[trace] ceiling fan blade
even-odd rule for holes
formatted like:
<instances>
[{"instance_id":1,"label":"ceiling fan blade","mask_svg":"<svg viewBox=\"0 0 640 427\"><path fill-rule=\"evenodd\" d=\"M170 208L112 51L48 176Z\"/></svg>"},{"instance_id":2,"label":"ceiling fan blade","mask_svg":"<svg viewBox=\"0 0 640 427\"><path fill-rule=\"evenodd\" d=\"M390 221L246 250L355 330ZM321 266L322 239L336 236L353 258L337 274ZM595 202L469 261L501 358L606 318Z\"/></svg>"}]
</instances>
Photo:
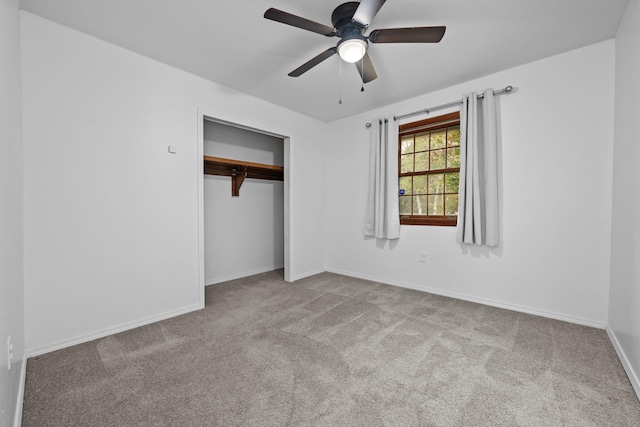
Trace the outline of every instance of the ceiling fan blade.
<instances>
[{"instance_id":1,"label":"ceiling fan blade","mask_svg":"<svg viewBox=\"0 0 640 427\"><path fill-rule=\"evenodd\" d=\"M367 83L377 78L377 74L374 68L371 60L367 52L361 61L356 61L355 64L362 78L363 83Z\"/></svg>"},{"instance_id":2,"label":"ceiling fan blade","mask_svg":"<svg viewBox=\"0 0 640 427\"><path fill-rule=\"evenodd\" d=\"M334 28L282 11L274 8L270 8L265 12L264 17L271 20L289 25L313 32L327 36L332 36L336 35Z\"/></svg>"},{"instance_id":3,"label":"ceiling fan blade","mask_svg":"<svg viewBox=\"0 0 640 427\"><path fill-rule=\"evenodd\" d=\"M424 27L398 28L374 30L369 36L369 41L373 43L438 43L443 37L446 30L446 26L437 26L435 27Z\"/></svg>"},{"instance_id":4,"label":"ceiling fan blade","mask_svg":"<svg viewBox=\"0 0 640 427\"><path fill-rule=\"evenodd\" d=\"M353 16L352 20L366 27L369 25L386 0L362 0L356 11Z\"/></svg>"},{"instance_id":5,"label":"ceiling fan blade","mask_svg":"<svg viewBox=\"0 0 640 427\"><path fill-rule=\"evenodd\" d=\"M337 53L337 47L332 47L323 52L310 60L304 64L288 74L289 76L293 77L297 77L301 75L320 63Z\"/></svg>"}]
</instances>

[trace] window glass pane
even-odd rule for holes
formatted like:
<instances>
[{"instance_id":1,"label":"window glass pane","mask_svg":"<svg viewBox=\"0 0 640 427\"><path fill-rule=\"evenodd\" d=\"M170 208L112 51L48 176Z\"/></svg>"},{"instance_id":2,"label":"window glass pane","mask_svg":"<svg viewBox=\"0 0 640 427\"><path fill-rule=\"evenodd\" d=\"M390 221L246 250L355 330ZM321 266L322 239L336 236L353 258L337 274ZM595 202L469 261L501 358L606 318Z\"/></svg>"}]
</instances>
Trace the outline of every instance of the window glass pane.
<instances>
[{"instance_id":1,"label":"window glass pane","mask_svg":"<svg viewBox=\"0 0 640 427\"><path fill-rule=\"evenodd\" d=\"M431 155L430 170L444 169L445 167L445 158L446 150L437 150L435 151L431 151L430 153Z\"/></svg>"},{"instance_id":2,"label":"window glass pane","mask_svg":"<svg viewBox=\"0 0 640 427\"><path fill-rule=\"evenodd\" d=\"M427 123L421 130L400 136L400 160L398 182L400 216L404 218L413 217L417 219L434 217L434 222L445 216L454 217L458 214L459 202L458 198L461 156L460 138L461 136L460 125L450 123L445 127L437 128L440 124L431 125Z\"/></svg>"},{"instance_id":3,"label":"window glass pane","mask_svg":"<svg viewBox=\"0 0 640 427\"><path fill-rule=\"evenodd\" d=\"M457 172L450 172L452 173L447 173L445 177L445 192L448 193L453 193L457 194L459 189L459 173Z\"/></svg>"},{"instance_id":4,"label":"window glass pane","mask_svg":"<svg viewBox=\"0 0 640 427\"><path fill-rule=\"evenodd\" d=\"M416 215L427 215L427 196L414 196L413 199L413 214Z\"/></svg>"},{"instance_id":5,"label":"window glass pane","mask_svg":"<svg viewBox=\"0 0 640 427\"><path fill-rule=\"evenodd\" d=\"M429 195L428 198L428 215L444 215L444 205L443 207L444 199L444 195Z\"/></svg>"},{"instance_id":6,"label":"window glass pane","mask_svg":"<svg viewBox=\"0 0 640 427\"><path fill-rule=\"evenodd\" d=\"M399 182L399 190L403 190L405 195L411 195L412 193L412 177L408 176L409 177L400 177ZM398 192L402 195L402 191Z\"/></svg>"},{"instance_id":7,"label":"window glass pane","mask_svg":"<svg viewBox=\"0 0 640 427\"><path fill-rule=\"evenodd\" d=\"M445 142L446 132L445 128L440 130L432 131L431 134L431 150L443 148L445 147Z\"/></svg>"},{"instance_id":8,"label":"window glass pane","mask_svg":"<svg viewBox=\"0 0 640 427\"><path fill-rule=\"evenodd\" d=\"M425 133L416 134L415 137L415 150L416 152L421 151L427 151L429 148L429 132L425 132Z\"/></svg>"},{"instance_id":9,"label":"window glass pane","mask_svg":"<svg viewBox=\"0 0 640 427\"><path fill-rule=\"evenodd\" d=\"M457 215L458 213L458 195L446 195L445 198L445 215Z\"/></svg>"},{"instance_id":10,"label":"window glass pane","mask_svg":"<svg viewBox=\"0 0 640 427\"><path fill-rule=\"evenodd\" d=\"M458 124L457 126L453 126L448 128L447 131L447 146L459 146L460 144L460 128Z\"/></svg>"},{"instance_id":11,"label":"window glass pane","mask_svg":"<svg viewBox=\"0 0 640 427\"><path fill-rule=\"evenodd\" d=\"M444 192L444 174L436 174L428 176L428 194L438 194Z\"/></svg>"},{"instance_id":12,"label":"window glass pane","mask_svg":"<svg viewBox=\"0 0 640 427\"><path fill-rule=\"evenodd\" d=\"M422 175L420 176L414 176L413 179L414 190L414 194L426 194L427 192L427 177L426 175Z\"/></svg>"},{"instance_id":13,"label":"window glass pane","mask_svg":"<svg viewBox=\"0 0 640 427\"><path fill-rule=\"evenodd\" d=\"M447 151L447 168L461 167L460 166L460 148L458 147L454 147L452 148L448 148Z\"/></svg>"},{"instance_id":14,"label":"window glass pane","mask_svg":"<svg viewBox=\"0 0 640 427\"><path fill-rule=\"evenodd\" d=\"M401 152L402 154L414 152L414 142L413 135L406 135L408 136L403 136L401 140Z\"/></svg>"},{"instance_id":15,"label":"window glass pane","mask_svg":"<svg viewBox=\"0 0 640 427\"><path fill-rule=\"evenodd\" d=\"M428 169L429 152L421 152L415 154L415 170L416 172L421 171L427 171Z\"/></svg>"},{"instance_id":16,"label":"window glass pane","mask_svg":"<svg viewBox=\"0 0 640 427\"><path fill-rule=\"evenodd\" d=\"M413 161L414 155L412 154L408 154L406 155L402 155L401 158L401 168L400 172L402 173L409 172L413 172Z\"/></svg>"},{"instance_id":17,"label":"window glass pane","mask_svg":"<svg viewBox=\"0 0 640 427\"><path fill-rule=\"evenodd\" d=\"M400 215L411 215L411 210L412 196L399 196L399 209Z\"/></svg>"}]
</instances>

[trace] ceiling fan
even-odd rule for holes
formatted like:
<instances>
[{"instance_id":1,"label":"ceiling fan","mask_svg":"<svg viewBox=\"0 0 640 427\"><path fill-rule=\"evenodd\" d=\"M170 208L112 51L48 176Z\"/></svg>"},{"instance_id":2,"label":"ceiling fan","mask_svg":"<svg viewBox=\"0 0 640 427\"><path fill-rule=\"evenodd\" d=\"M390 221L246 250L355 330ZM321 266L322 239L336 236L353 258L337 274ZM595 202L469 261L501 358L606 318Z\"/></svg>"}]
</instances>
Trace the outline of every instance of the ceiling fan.
<instances>
[{"instance_id":1,"label":"ceiling fan","mask_svg":"<svg viewBox=\"0 0 640 427\"><path fill-rule=\"evenodd\" d=\"M264 14L265 18L330 37L339 37L340 39L336 46L328 49L313 58L288 74L292 77L298 77L320 63L337 53L344 61L355 64L365 84L377 78L377 75L367 51L370 43L438 43L442 38L446 30L446 26L379 29L371 32L367 37L364 34L371 22L386 0L363 0L359 2L348 2L340 5L333 12L331 18L333 27L322 24L273 8L268 9Z\"/></svg>"}]
</instances>

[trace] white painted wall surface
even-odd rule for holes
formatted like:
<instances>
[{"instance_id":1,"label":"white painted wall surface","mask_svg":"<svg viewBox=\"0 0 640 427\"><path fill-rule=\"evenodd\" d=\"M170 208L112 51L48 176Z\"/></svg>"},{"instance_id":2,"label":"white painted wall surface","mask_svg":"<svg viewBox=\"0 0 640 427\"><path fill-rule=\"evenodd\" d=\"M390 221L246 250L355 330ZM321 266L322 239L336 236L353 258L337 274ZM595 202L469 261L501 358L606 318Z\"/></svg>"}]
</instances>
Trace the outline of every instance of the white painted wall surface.
<instances>
[{"instance_id":1,"label":"white painted wall surface","mask_svg":"<svg viewBox=\"0 0 640 427\"><path fill-rule=\"evenodd\" d=\"M609 332L638 395L640 398L640 186L640 121L638 115L640 111L640 45L640 0L631 0L619 28L616 39L615 140L614 148L611 274L609 309Z\"/></svg>"},{"instance_id":2,"label":"white painted wall surface","mask_svg":"<svg viewBox=\"0 0 640 427\"><path fill-rule=\"evenodd\" d=\"M280 138L250 130L244 129L229 125L207 120L204 123L204 154L207 155L225 158L242 160L257 163L261 163L279 166L284 166L284 140Z\"/></svg>"},{"instance_id":3,"label":"white painted wall surface","mask_svg":"<svg viewBox=\"0 0 640 427\"><path fill-rule=\"evenodd\" d=\"M23 287L23 239L22 235L23 221L23 186L22 181L23 161L21 90L20 47L20 22L18 0L0 0L0 250L0 426L19 425L21 414L21 403L24 368L24 310ZM9 336L13 343L13 361L9 371L7 345Z\"/></svg>"},{"instance_id":4,"label":"white painted wall surface","mask_svg":"<svg viewBox=\"0 0 640 427\"><path fill-rule=\"evenodd\" d=\"M323 148L325 124L221 86L24 12L21 13L25 153L24 182L26 348L29 354L37 354L198 308L201 300L198 264L199 231L198 226L198 163L198 110L208 111L209 116L290 137L291 150L292 278L300 277L324 269L324 155ZM168 153L168 145L177 146L177 154Z\"/></svg>"},{"instance_id":5,"label":"white painted wall surface","mask_svg":"<svg viewBox=\"0 0 640 427\"><path fill-rule=\"evenodd\" d=\"M327 195L327 265L329 270L380 281L602 327L607 321L610 246L614 84L614 44L611 40L505 71L330 124L327 159ZM385 243L364 238L362 233L367 179L368 133L365 124L377 117L399 115L456 100L465 92L501 88L513 84L516 92L498 97L500 126L502 225L502 245L496 249L462 247L455 242L455 227L401 226L401 237L397 242ZM427 252L428 263L419 263L420 251Z\"/></svg>"},{"instance_id":6,"label":"white painted wall surface","mask_svg":"<svg viewBox=\"0 0 640 427\"><path fill-rule=\"evenodd\" d=\"M284 267L284 183L280 181L246 179L241 188L239 197L231 197L231 177L204 175L204 222L205 284L208 285ZM239 128L213 122L204 121L204 155L282 166L284 165L284 143L282 139Z\"/></svg>"}]
</instances>

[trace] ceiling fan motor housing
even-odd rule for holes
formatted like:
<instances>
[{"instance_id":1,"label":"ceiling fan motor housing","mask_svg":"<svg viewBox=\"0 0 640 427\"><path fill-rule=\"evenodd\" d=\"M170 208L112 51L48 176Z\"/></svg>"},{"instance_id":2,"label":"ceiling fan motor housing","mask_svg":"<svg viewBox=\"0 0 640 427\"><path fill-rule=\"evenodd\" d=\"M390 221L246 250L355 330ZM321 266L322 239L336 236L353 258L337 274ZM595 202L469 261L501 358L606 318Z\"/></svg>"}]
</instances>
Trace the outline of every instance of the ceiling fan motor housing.
<instances>
[{"instance_id":1,"label":"ceiling fan motor housing","mask_svg":"<svg viewBox=\"0 0 640 427\"><path fill-rule=\"evenodd\" d=\"M362 35L365 31L366 27L352 20L353 17L360 4L359 2L348 2L339 6L333 11L331 19L333 25L337 32L337 36L341 38L354 38L354 36L365 39Z\"/></svg>"}]
</instances>

